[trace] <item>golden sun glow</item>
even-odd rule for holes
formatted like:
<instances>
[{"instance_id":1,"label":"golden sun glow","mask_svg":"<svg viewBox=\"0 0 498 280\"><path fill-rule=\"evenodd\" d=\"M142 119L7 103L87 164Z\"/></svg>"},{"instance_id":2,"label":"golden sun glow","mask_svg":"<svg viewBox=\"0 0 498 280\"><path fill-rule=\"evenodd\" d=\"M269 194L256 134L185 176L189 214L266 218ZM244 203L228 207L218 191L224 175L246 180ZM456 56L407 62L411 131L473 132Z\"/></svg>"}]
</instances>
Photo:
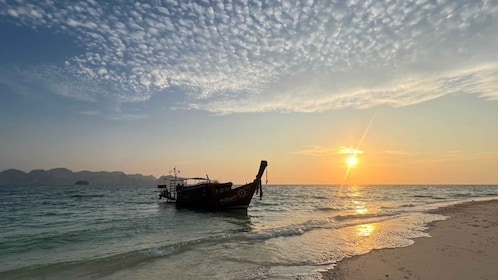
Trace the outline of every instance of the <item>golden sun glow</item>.
<instances>
[{"instance_id":1,"label":"golden sun glow","mask_svg":"<svg viewBox=\"0 0 498 280\"><path fill-rule=\"evenodd\" d=\"M347 158L347 163L350 168L356 166L358 163L358 159L357 161L356 155L353 155Z\"/></svg>"},{"instance_id":2,"label":"golden sun glow","mask_svg":"<svg viewBox=\"0 0 498 280\"><path fill-rule=\"evenodd\" d=\"M363 151L358 149L344 147L339 150L338 154L343 154L347 156L346 160L345 160L347 168L346 171L343 181L343 185L347 181L350 174L353 169L357 166L359 162L358 159L358 155L365 153Z\"/></svg>"}]
</instances>

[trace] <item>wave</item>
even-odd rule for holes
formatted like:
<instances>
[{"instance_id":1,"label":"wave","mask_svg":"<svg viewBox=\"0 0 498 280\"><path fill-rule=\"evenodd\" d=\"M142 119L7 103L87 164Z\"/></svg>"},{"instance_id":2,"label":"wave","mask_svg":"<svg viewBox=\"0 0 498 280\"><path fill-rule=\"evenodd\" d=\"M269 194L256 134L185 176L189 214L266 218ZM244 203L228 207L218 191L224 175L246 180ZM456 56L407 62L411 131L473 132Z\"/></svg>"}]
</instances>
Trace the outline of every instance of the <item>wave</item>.
<instances>
[{"instance_id":1,"label":"wave","mask_svg":"<svg viewBox=\"0 0 498 280\"><path fill-rule=\"evenodd\" d=\"M89 195L83 194L76 194L69 196L72 198L101 198L106 196L103 194L90 194L92 195L88 194Z\"/></svg>"},{"instance_id":2,"label":"wave","mask_svg":"<svg viewBox=\"0 0 498 280\"><path fill-rule=\"evenodd\" d=\"M305 228L301 228L297 227L299 228L286 228L269 230L269 231L252 234L248 237L248 239L255 240L266 240L278 237L282 237L297 236L304 234L306 232Z\"/></svg>"},{"instance_id":3,"label":"wave","mask_svg":"<svg viewBox=\"0 0 498 280\"><path fill-rule=\"evenodd\" d=\"M312 196L309 198L313 199L322 200L329 200L330 198L331 197L319 196Z\"/></svg>"},{"instance_id":4,"label":"wave","mask_svg":"<svg viewBox=\"0 0 498 280\"><path fill-rule=\"evenodd\" d=\"M457 194L453 194L450 196L459 198L464 197L470 197L475 196L471 193L455 193Z\"/></svg>"},{"instance_id":5,"label":"wave","mask_svg":"<svg viewBox=\"0 0 498 280\"><path fill-rule=\"evenodd\" d=\"M320 207L316 208L317 211L328 212L336 211L341 210L340 208L332 207Z\"/></svg>"},{"instance_id":6,"label":"wave","mask_svg":"<svg viewBox=\"0 0 498 280\"><path fill-rule=\"evenodd\" d=\"M404 204L399 207L403 208L409 208L417 206L417 205L409 203L410 204Z\"/></svg>"},{"instance_id":7,"label":"wave","mask_svg":"<svg viewBox=\"0 0 498 280\"><path fill-rule=\"evenodd\" d=\"M154 255L144 250L135 251L93 259L69 261L34 265L0 272L0 278L5 279L32 279L34 275L40 275L40 278L57 279L95 278L101 278L121 269L139 264L154 258Z\"/></svg>"},{"instance_id":8,"label":"wave","mask_svg":"<svg viewBox=\"0 0 498 280\"><path fill-rule=\"evenodd\" d=\"M422 198L431 198L434 196L430 195L413 195L413 197Z\"/></svg>"},{"instance_id":9,"label":"wave","mask_svg":"<svg viewBox=\"0 0 498 280\"><path fill-rule=\"evenodd\" d=\"M419 198L428 198L440 200L446 199L447 198L441 197L430 195L415 195L412 197Z\"/></svg>"},{"instance_id":10,"label":"wave","mask_svg":"<svg viewBox=\"0 0 498 280\"><path fill-rule=\"evenodd\" d=\"M379 207L379 209L384 210L396 210L402 208L407 208L416 207L417 205L412 203L408 203L406 204L402 204L398 206L383 206Z\"/></svg>"},{"instance_id":11,"label":"wave","mask_svg":"<svg viewBox=\"0 0 498 280\"><path fill-rule=\"evenodd\" d=\"M191 250L200 245L236 238L236 235L225 234L218 236L211 236L206 238L189 240L183 242L136 250L115 254L85 259L77 260L62 261L50 263L39 263L4 271L0 271L0 279L32 279L34 275L43 275L42 279L61 279L90 278L95 279L104 277L120 270L159 258L171 257L178 254Z\"/></svg>"},{"instance_id":12,"label":"wave","mask_svg":"<svg viewBox=\"0 0 498 280\"><path fill-rule=\"evenodd\" d=\"M380 218L391 217L396 215L399 213L393 212L390 212L386 213L376 213L358 214L354 213L350 214L338 215L333 218L338 221L355 220L361 219L361 220L365 219Z\"/></svg>"},{"instance_id":13,"label":"wave","mask_svg":"<svg viewBox=\"0 0 498 280\"><path fill-rule=\"evenodd\" d=\"M255 233L249 233L246 237L250 240L262 240L260 241L268 240L273 238L284 237L298 236L302 235L307 232L318 229L332 228L330 224L326 222L317 220L310 220L306 222L301 224L296 224L283 227L279 228L269 229L261 232Z\"/></svg>"}]
</instances>

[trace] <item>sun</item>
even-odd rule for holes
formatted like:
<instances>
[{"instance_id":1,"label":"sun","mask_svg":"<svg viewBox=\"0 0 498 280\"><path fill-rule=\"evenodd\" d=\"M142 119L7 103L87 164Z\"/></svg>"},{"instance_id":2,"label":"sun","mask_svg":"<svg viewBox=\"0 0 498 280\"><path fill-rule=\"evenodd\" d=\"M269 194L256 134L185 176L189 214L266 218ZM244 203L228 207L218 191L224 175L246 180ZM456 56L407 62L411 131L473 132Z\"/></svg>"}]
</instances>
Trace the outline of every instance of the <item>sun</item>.
<instances>
[{"instance_id":1,"label":"sun","mask_svg":"<svg viewBox=\"0 0 498 280\"><path fill-rule=\"evenodd\" d=\"M347 158L347 163L350 168L351 168L357 165L358 163L358 159L357 161L356 155L353 155Z\"/></svg>"}]
</instances>

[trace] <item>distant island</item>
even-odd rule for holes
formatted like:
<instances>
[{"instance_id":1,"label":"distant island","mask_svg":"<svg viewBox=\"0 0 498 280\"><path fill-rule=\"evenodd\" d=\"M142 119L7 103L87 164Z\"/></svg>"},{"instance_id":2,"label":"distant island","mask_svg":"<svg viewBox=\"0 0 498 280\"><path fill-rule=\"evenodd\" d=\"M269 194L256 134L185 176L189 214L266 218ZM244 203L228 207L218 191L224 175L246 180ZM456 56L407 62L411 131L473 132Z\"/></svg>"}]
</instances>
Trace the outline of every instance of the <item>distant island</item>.
<instances>
[{"instance_id":1,"label":"distant island","mask_svg":"<svg viewBox=\"0 0 498 280\"><path fill-rule=\"evenodd\" d=\"M49 186L92 185L99 185L106 186L110 185L119 186L155 186L163 181L164 176L158 179L151 175L131 174L132 175L116 171L112 172L102 171L97 172L85 171L74 172L65 168L54 168L56 169L44 170L39 169L26 172L15 169L10 169L0 172L0 186L28 186L45 185Z\"/></svg>"}]
</instances>

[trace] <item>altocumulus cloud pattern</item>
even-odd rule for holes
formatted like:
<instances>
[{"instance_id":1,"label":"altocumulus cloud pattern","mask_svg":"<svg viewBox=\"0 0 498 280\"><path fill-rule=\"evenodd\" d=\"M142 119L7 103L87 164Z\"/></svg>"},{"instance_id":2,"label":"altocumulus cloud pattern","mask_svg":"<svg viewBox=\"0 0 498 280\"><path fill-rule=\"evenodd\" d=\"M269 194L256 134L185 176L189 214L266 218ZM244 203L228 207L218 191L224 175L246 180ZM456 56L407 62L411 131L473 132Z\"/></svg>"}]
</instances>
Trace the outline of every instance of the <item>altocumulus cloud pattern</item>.
<instances>
[{"instance_id":1,"label":"altocumulus cloud pattern","mask_svg":"<svg viewBox=\"0 0 498 280\"><path fill-rule=\"evenodd\" d=\"M66 59L64 63L49 65L37 72L31 69L29 74L51 81L50 90L56 94L88 101L107 99L120 103L143 102L158 94L167 94L174 89L182 92L183 100L169 107L209 111L218 114L277 111L290 112L315 112L347 107L364 108L380 105L404 106L451 94L475 94L489 100L498 100L498 35L498 4L496 0L469 1L449 0L329 0L255 1L248 0L200 1L114 1L0 0L0 16L10 21L37 29L45 28L55 33L69 34L76 42L84 47L84 52Z\"/></svg>"}]
</instances>

